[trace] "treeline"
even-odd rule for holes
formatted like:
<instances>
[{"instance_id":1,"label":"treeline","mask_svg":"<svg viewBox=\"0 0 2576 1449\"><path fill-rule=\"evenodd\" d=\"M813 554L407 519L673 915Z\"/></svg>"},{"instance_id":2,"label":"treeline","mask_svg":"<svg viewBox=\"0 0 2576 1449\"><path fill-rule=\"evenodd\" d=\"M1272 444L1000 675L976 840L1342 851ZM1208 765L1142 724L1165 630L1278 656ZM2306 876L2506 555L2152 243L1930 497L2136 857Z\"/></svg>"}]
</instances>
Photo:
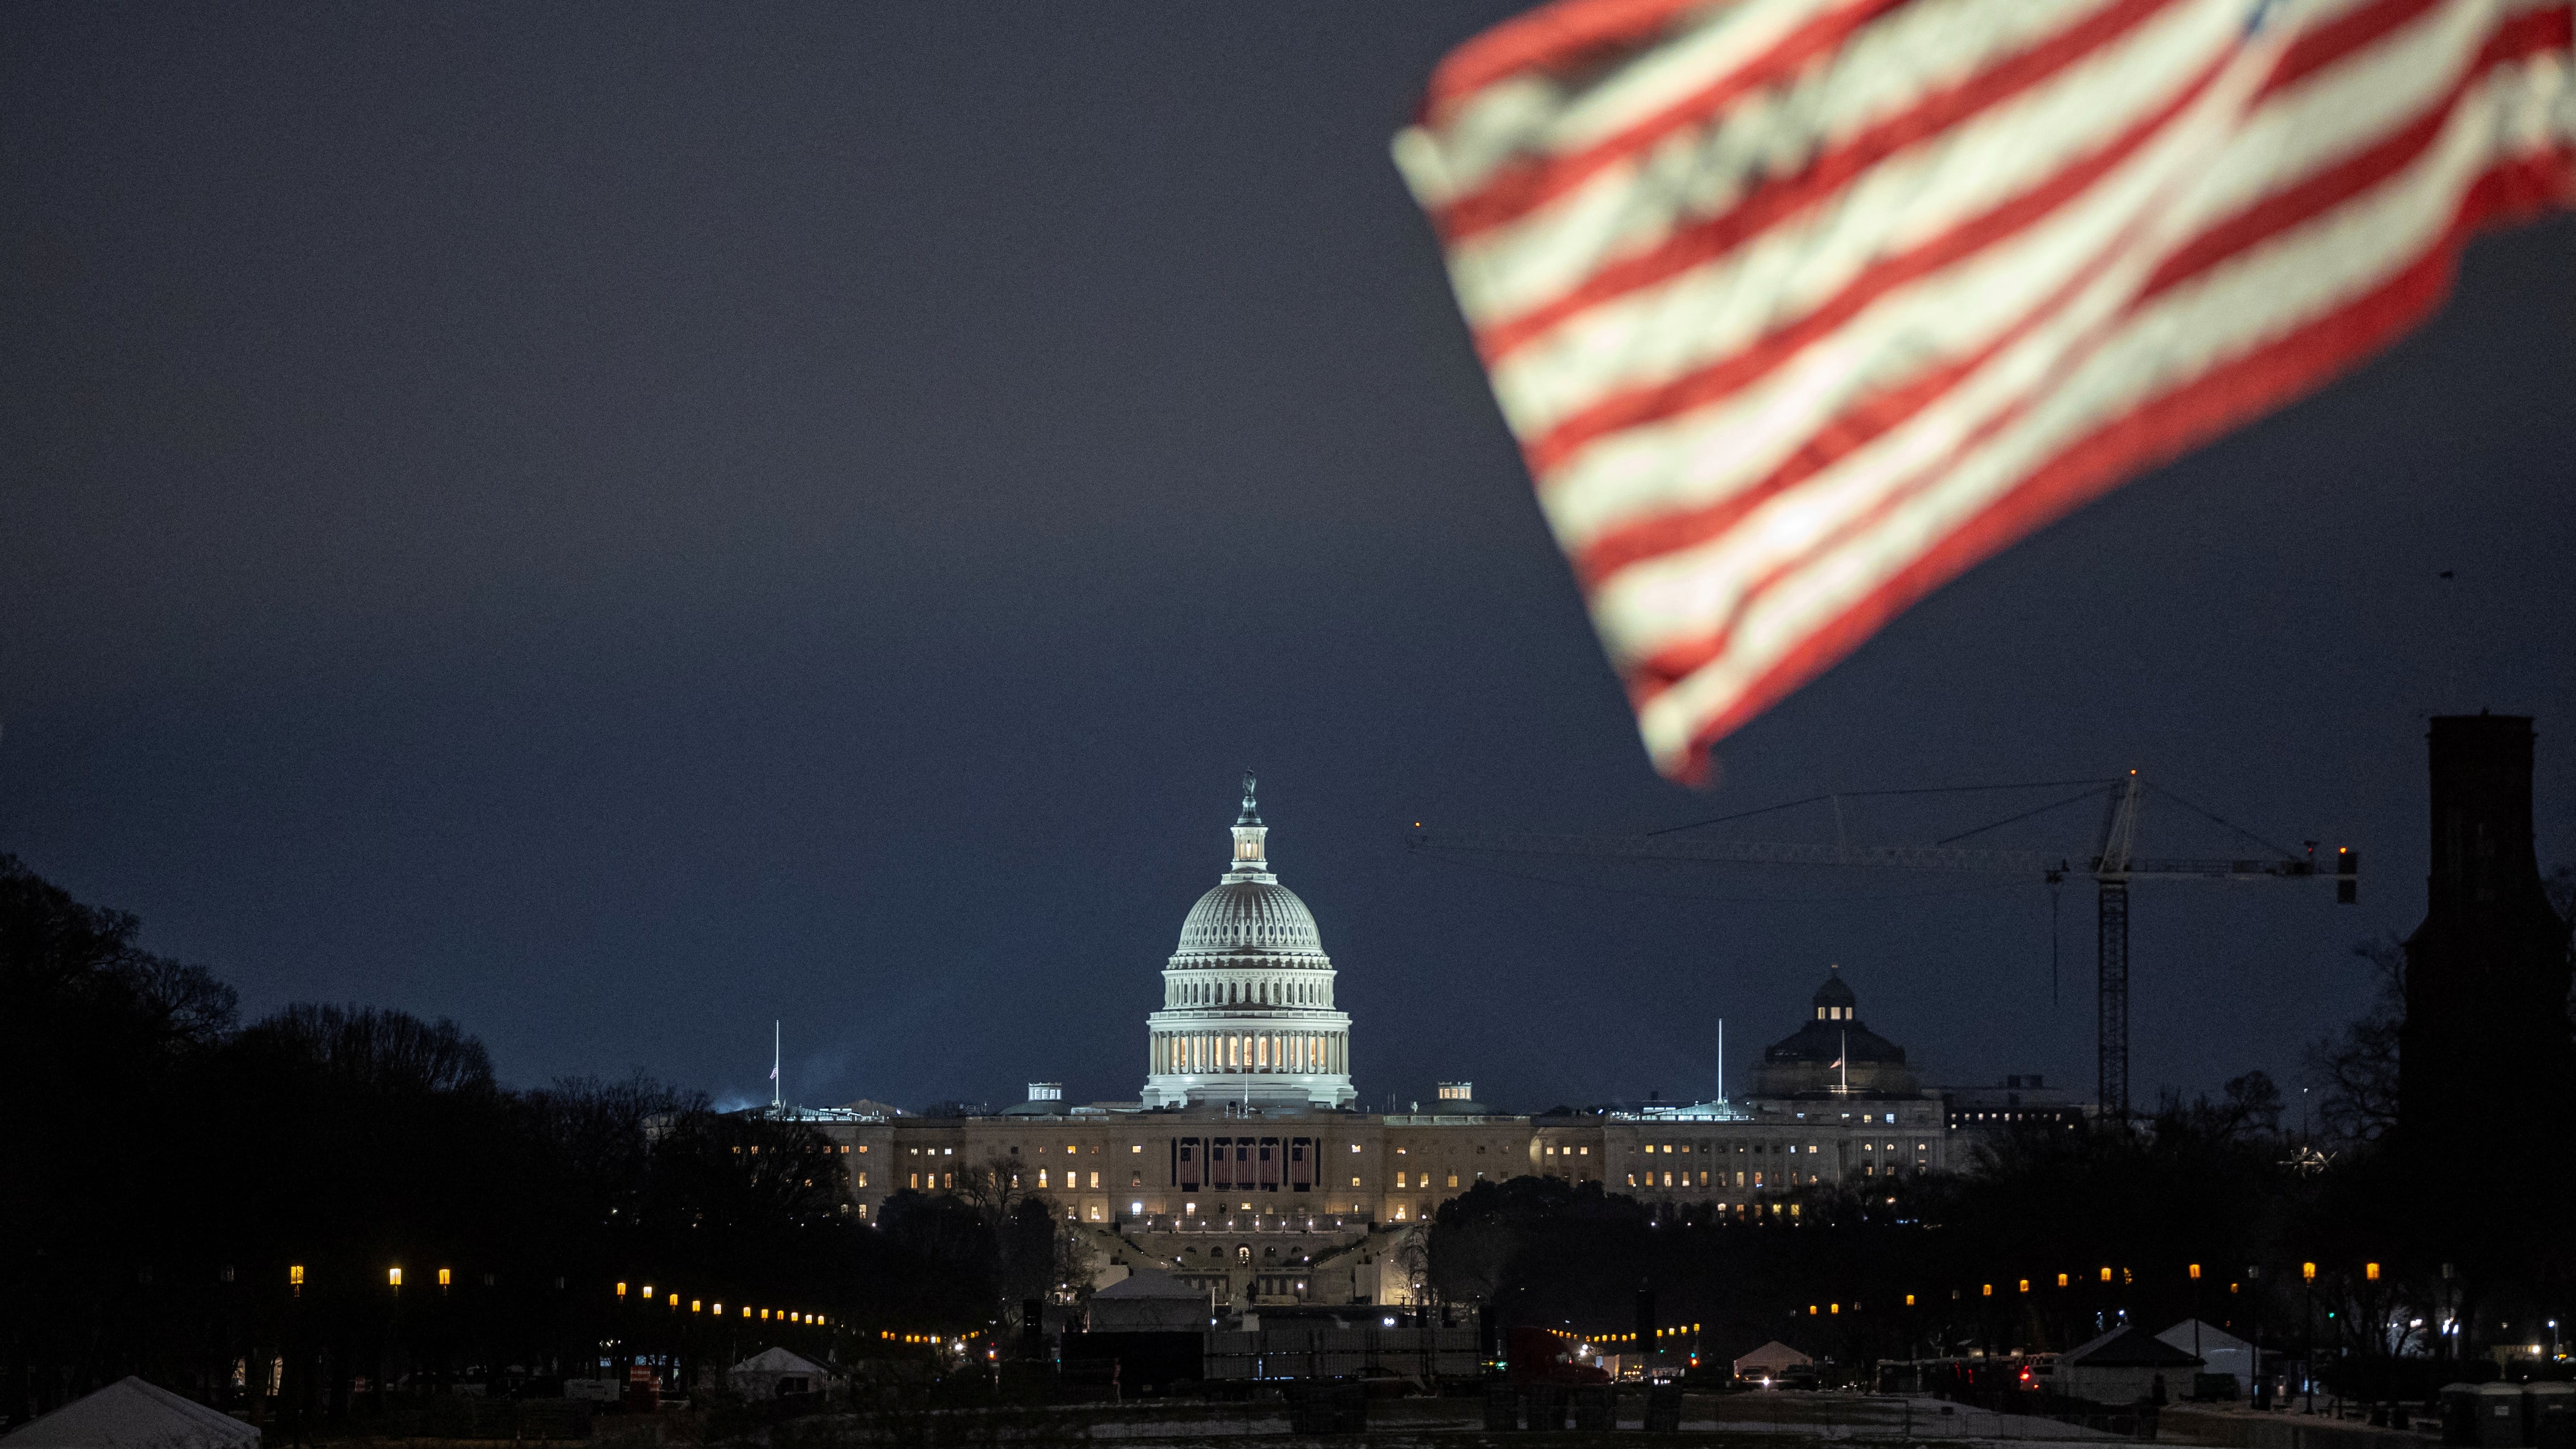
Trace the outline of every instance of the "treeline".
<instances>
[{"instance_id":1,"label":"treeline","mask_svg":"<svg viewBox=\"0 0 2576 1449\"><path fill-rule=\"evenodd\" d=\"M6 1353L0 1424L14 1422L131 1372L226 1403L270 1393L330 1414L358 1381L590 1373L600 1357L706 1358L781 1343L814 1356L894 1332L984 1331L1025 1279L1047 1280L1048 1208L900 1198L874 1230L844 1215L841 1160L816 1133L785 1123L712 1111L706 1097L651 1080L567 1080L529 1091L499 1085L482 1045L450 1023L360 1007L298 1005L244 1026L234 990L204 971L139 950L133 916L87 906L0 854L0 1353ZM726 1304L725 1332L702 1309Z\"/></svg>"},{"instance_id":2,"label":"treeline","mask_svg":"<svg viewBox=\"0 0 2576 1449\"><path fill-rule=\"evenodd\" d=\"M2148 1120L2073 1130L2036 1124L1971 1152L1964 1171L1792 1194L1777 1213L1657 1223L1634 1200L1540 1178L1483 1184L1441 1208L1417 1265L1430 1290L1450 1301L1488 1304L1505 1324L1534 1324L1589 1335L1634 1332L1639 1291L1651 1293L1657 1326L1701 1325L1666 1351L1700 1350L1712 1369L1774 1338L1850 1371L1874 1360L2066 1349L2124 1322L2156 1333L2193 1316L2294 1359L2312 1351L2324 1379L2373 1398L2464 1372L2499 1344L2549 1342L2545 1322L2571 1309L2566 1208L2514 1163L2459 1163L2463 1180L2424 1182L2383 1139L2318 1142L2282 1128L2279 1090L2258 1072L2232 1082L2219 1100L2168 1101Z\"/></svg>"}]
</instances>

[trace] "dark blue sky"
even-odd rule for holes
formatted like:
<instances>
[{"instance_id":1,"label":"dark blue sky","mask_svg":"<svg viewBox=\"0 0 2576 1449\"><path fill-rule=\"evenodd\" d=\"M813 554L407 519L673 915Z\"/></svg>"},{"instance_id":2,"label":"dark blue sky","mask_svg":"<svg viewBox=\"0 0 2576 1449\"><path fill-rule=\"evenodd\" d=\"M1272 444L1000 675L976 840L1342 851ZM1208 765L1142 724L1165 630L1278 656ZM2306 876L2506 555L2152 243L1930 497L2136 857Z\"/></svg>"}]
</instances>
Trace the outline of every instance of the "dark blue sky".
<instances>
[{"instance_id":1,"label":"dark blue sky","mask_svg":"<svg viewBox=\"0 0 2576 1449\"><path fill-rule=\"evenodd\" d=\"M216 968L258 1013L295 999L355 1000L456 1017L517 1081L638 1066L730 1096L764 1095L771 1018L785 1017L792 1096L1011 1099L1030 1077L1064 1078L1077 1098L1134 1096L1161 957L1222 862L1237 770L1259 767L1281 876L1314 906L1338 965L1365 1099L1425 1099L1448 1076L1512 1106L1707 1089L1721 1015L1735 1066L1788 1029L1827 961L1843 962L1869 1020L1945 1080L2091 1076L2090 894L2066 893L2064 1000L2048 994L2049 897L2039 884L1519 864L1497 871L1406 856L1410 822L1625 831L1826 791L2106 776L2130 767L2273 837L2358 844L2371 872L2358 910L2310 889L2140 888L2135 1090L2202 1089L2255 1065L2282 1073L2367 995L2350 943L2421 915L2424 716L2485 706L2540 716L2542 860L2576 859L2576 225L2562 220L2481 243L2438 321L2327 393L2141 481L1959 581L1723 747L1724 781L1704 797L1656 781L1536 511L1386 146L1432 62L1510 5L1249 7L23 6L0 15L0 843L83 896L141 912L151 946ZM1932 839L2004 812L1966 801L1855 815L1856 837ZM2148 821L2158 851L2233 853L2170 810Z\"/></svg>"}]
</instances>

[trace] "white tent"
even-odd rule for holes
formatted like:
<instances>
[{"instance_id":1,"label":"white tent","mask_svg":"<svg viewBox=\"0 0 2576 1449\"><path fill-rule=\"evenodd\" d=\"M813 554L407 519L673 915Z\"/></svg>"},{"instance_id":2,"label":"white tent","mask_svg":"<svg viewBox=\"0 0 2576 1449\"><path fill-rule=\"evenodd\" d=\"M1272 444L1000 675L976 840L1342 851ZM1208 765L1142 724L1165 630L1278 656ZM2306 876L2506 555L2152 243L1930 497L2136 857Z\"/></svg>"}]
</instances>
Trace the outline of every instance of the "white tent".
<instances>
[{"instance_id":1,"label":"white tent","mask_svg":"<svg viewBox=\"0 0 2576 1449\"><path fill-rule=\"evenodd\" d=\"M1776 1379L1791 1368L1812 1366L1813 1358L1774 1339L1733 1361L1733 1368L1737 1377L1748 1379Z\"/></svg>"},{"instance_id":2,"label":"white tent","mask_svg":"<svg viewBox=\"0 0 2576 1449\"><path fill-rule=\"evenodd\" d=\"M2160 1384L2167 1399L2188 1392L2191 1373L2200 1367L2201 1359L2133 1326L2120 1326L2060 1354L2050 1367L2049 1390L2059 1396L2110 1406L2126 1405L2154 1397Z\"/></svg>"},{"instance_id":3,"label":"white tent","mask_svg":"<svg viewBox=\"0 0 2576 1449\"><path fill-rule=\"evenodd\" d=\"M2236 1381L2239 1397L2250 1397L2258 1370L2253 1346L2248 1342L2204 1321L2187 1319L2156 1335L2161 1342L2186 1353L2195 1353L2204 1360L2203 1373L2232 1375Z\"/></svg>"},{"instance_id":4,"label":"white tent","mask_svg":"<svg viewBox=\"0 0 2576 1449\"><path fill-rule=\"evenodd\" d=\"M733 1366L727 1374L728 1386L748 1400L774 1399L787 1394L819 1393L825 1389L829 1373L825 1368L782 1348L771 1347Z\"/></svg>"},{"instance_id":5,"label":"white tent","mask_svg":"<svg viewBox=\"0 0 2576 1449\"><path fill-rule=\"evenodd\" d=\"M1179 1331L1207 1331L1211 1315L1210 1290L1185 1284L1169 1273L1146 1268L1093 1293L1089 1306L1087 1322L1090 1332Z\"/></svg>"},{"instance_id":6,"label":"white tent","mask_svg":"<svg viewBox=\"0 0 2576 1449\"><path fill-rule=\"evenodd\" d=\"M34 1420L0 1440L9 1449L257 1449L262 1437L257 1427L131 1376Z\"/></svg>"}]
</instances>

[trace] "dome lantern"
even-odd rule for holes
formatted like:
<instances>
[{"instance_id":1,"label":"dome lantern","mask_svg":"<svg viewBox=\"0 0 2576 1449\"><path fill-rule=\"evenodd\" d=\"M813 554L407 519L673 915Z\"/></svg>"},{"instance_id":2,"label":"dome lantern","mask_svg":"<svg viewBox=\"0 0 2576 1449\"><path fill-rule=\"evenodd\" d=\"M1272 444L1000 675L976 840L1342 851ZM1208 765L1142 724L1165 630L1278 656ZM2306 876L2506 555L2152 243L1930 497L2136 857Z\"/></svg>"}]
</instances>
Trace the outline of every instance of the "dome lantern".
<instances>
[{"instance_id":1,"label":"dome lantern","mask_svg":"<svg viewBox=\"0 0 2576 1449\"><path fill-rule=\"evenodd\" d=\"M1266 848L1266 828L1258 812L1256 796L1257 779L1248 769L1243 776L1243 793L1240 813L1232 829L1233 853L1228 879L1249 878L1267 873Z\"/></svg>"}]
</instances>

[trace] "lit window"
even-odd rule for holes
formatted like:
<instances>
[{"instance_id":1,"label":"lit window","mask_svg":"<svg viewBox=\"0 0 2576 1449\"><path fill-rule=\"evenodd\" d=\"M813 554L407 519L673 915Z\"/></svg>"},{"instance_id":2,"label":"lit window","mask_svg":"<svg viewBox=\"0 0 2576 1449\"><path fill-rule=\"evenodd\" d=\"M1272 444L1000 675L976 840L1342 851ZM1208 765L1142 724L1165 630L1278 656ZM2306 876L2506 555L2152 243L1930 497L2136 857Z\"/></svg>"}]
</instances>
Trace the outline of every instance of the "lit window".
<instances>
[{"instance_id":1,"label":"lit window","mask_svg":"<svg viewBox=\"0 0 2576 1449\"><path fill-rule=\"evenodd\" d=\"M1132 1201L1130 1207L1130 1216L1141 1216L1143 1213L1143 1206L1141 1201Z\"/></svg>"}]
</instances>

